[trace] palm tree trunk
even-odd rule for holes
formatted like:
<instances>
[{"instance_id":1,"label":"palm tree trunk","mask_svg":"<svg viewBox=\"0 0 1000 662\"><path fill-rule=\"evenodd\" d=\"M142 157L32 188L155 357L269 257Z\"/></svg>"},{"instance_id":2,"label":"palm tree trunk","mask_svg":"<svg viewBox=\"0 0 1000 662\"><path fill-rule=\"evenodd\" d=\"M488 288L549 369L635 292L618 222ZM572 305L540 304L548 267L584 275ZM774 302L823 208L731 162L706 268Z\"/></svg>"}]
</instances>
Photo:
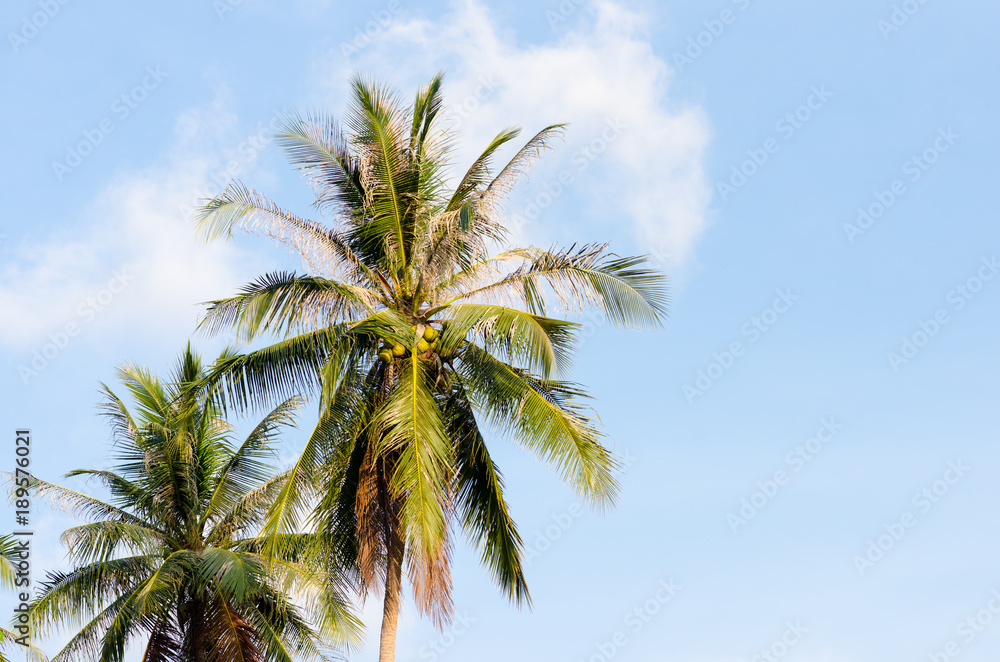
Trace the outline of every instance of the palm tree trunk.
<instances>
[{"instance_id":1,"label":"palm tree trunk","mask_svg":"<svg viewBox=\"0 0 1000 662\"><path fill-rule=\"evenodd\" d=\"M387 555L387 569L385 587L383 618L381 629L379 662L394 662L397 625L401 601L401 576L404 553L404 545L398 525L392 527Z\"/></svg>"},{"instance_id":2,"label":"palm tree trunk","mask_svg":"<svg viewBox=\"0 0 1000 662\"><path fill-rule=\"evenodd\" d=\"M182 633L186 633L184 640L186 649L184 658L192 662L205 662L206 658L205 631L204 624L206 616L204 606L200 600L194 599L184 602L181 606L179 616L179 623Z\"/></svg>"}]
</instances>

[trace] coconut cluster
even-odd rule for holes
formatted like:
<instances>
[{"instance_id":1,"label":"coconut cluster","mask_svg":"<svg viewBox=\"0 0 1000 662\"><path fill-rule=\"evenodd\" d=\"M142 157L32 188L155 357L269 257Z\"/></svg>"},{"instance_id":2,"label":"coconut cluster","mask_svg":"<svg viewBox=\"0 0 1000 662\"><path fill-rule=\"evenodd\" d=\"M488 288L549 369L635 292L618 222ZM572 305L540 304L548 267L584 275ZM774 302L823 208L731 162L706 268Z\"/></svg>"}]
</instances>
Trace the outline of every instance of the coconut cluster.
<instances>
[{"instance_id":1,"label":"coconut cluster","mask_svg":"<svg viewBox=\"0 0 1000 662\"><path fill-rule=\"evenodd\" d=\"M413 349L414 354L423 354L436 348L439 335L439 331L431 326L425 327L422 335L417 340ZM379 359L384 363L389 363L395 358L401 357L405 356L408 350L405 346L399 343L390 343L386 340L378 352ZM416 333L416 326L410 328Z\"/></svg>"}]
</instances>

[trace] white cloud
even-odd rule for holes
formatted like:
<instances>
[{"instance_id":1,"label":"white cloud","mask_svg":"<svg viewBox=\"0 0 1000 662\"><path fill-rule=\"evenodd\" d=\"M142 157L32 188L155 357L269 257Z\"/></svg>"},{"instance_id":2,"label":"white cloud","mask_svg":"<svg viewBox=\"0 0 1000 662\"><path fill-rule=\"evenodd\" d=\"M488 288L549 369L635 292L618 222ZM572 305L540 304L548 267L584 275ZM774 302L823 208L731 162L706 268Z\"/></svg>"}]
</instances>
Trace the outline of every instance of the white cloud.
<instances>
[{"instance_id":1,"label":"white cloud","mask_svg":"<svg viewBox=\"0 0 1000 662\"><path fill-rule=\"evenodd\" d=\"M201 311L197 303L227 295L250 274L255 274L261 265L238 266L240 254L234 247L218 241L208 245L196 238L189 213L204 196L214 195L231 174L243 175L255 163L265 126L254 129L248 137L238 133L238 119L229 110L222 91L211 104L182 113L175 125L174 145L162 164L115 177L74 219L46 235L26 234L13 243L14 258L5 262L0 283L0 307L20 323L4 325L0 331L0 344L19 351L34 349L74 324L80 333L111 342L122 335L171 336L191 334Z\"/></svg>"},{"instance_id":2,"label":"white cloud","mask_svg":"<svg viewBox=\"0 0 1000 662\"><path fill-rule=\"evenodd\" d=\"M550 43L521 45L507 29L497 25L488 8L477 0L459 0L438 21L418 17L394 23L346 63L337 48L316 64L316 76L324 96L320 103L342 102L347 80L355 71L386 78L406 95L440 68L447 71L446 96L454 118L461 129L461 146L483 146L499 129L516 122L531 131L556 122L570 122L565 143L543 161L528 187L523 187L508 209L512 216L524 213L532 201L547 205L543 186L565 171L574 177L568 193L583 202L583 208L617 226L627 219L633 238L645 249L673 255L669 262L676 265L690 257L697 239L704 228L711 191L704 172L704 153L709 140L708 122L700 108L680 105L669 96L673 71L654 52L645 29L647 19L610 0L599 0L584 5L571 19L577 24ZM625 127L605 143L601 136L609 123ZM524 234L538 240L542 228L529 226ZM471 149L459 155L463 164L475 156ZM555 221L543 212L546 226Z\"/></svg>"}]
</instances>

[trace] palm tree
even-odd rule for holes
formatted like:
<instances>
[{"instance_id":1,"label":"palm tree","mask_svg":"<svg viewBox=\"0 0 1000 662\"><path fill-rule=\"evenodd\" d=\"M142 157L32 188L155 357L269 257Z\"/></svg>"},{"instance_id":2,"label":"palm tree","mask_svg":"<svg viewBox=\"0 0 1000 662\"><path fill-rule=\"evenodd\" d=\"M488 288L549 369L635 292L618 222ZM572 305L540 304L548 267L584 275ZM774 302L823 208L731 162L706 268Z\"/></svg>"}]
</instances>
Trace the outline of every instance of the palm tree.
<instances>
[{"instance_id":1,"label":"palm tree","mask_svg":"<svg viewBox=\"0 0 1000 662\"><path fill-rule=\"evenodd\" d=\"M309 536L291 534L282 539L281 554L264 557L255 534L272 500L288 479L288 473L274 474L269 463L274 440L282 428L293 424L297 402L286 399L261 420L238 446L215 401L203 389L204 367L188 346L168 383L141 367L122 367L119 376L134 401L133 411L104 384L102 410L113 428L116 464L113 470L76 470L67 475L97 479L112 497L105 501L38 479L36 495L91 521L63 533L73 567L70 572L50 572L30 610L39 635L70 625L82 626L52 662L78 660L120 662L128 645L139 638L145 639L144 662L238 662L329 659L331 643L342 644L358 633L358 623L345 606L336 578L302 562Z\"/></svg>"},{"instance_id":2,"label":"palm tree","mask_svg":"<svg viewBox=\"0 0 1000 662\"><path fill-rule=\"evenodd\" d=\"M405 108L390 90L361 78L353 80L353 99L343 126L323 114L289 117L277 139L313 186L317 210L335 219L331 227L296 215L239 183L203 207L197 221L206 238L229 237L236 228L271 238L300 253L311 274L272 272L247 285L234 297L211 302L201 326L210 333L230 328L245 342L276 334L278 342L219 363L214 376L231 407L257 407L301 392L319 394L321 419L268 517L266 535L280 536L303 525L307 513L338 560L353 569L362 592L385 588L379 660L393 661L404 565L419 611L443 625L452 615L450 561L455 523L472 540L502 591L518 606L531 603L522 568L523 543L504 499L502 478L486 447L483 425L508 436L549 464L590 503L600 508L616 502L618 461L602 443L579 385L558 378L569 366L580 325L549 316L547 299L553 298L568 312L596 306L617 326L656 328L666 314L665 278L646 266L645 257L618 257L603 244L548 250L507 247L501 204L507 193L563 127L553 124L536 134L496 173L492 164L500 149L519 135L518 127L502 130L460 178L448 179L453 136L439 127L442 107L440 74L418 92L412 108Z\"/></svg>"},{"instance_id":3,"label":"palm tree","mask_svg":"<svg viewBox=\"0 0 1000 662\"><path fill-rule=\"evenodd\" d=\"M23 585L19 585L18 565L25 560L22 555L22 548L14 534L0 536L0 590L9 591L17 595L27 590ZM16 641L24 636L5 628L0 628L0 648L5 649L23 650L26 654L27 659L37 662L46 662L47 658L34 644L30 644L26 647L20 645ZM0 662L9 662L9 658L4 653L0 651Z\"/></svg>"}]
</instances>

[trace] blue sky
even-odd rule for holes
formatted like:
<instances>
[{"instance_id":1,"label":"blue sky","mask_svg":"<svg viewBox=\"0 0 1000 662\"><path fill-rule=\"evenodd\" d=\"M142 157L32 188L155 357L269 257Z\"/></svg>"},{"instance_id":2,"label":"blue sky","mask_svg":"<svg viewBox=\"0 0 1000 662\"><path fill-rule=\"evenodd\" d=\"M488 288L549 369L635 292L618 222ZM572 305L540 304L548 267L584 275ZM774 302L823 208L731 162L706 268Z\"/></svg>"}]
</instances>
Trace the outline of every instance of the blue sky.
<instances>
[{"instance_id":1,"label":"blue sky","mask_svg":"<svg viewBox=\"0 0 1000 662\"><path fill-rule=\"evenodd\" d=\"M285 250L251 237L207 246L193 236L188 209L234 175L297 211L310 214L308 190L269 139L275 114L316 108L341 113L351 75L357 70L396 85L406 97L440 68L466 159L503 126L571 122L566 138L514 193L508 207L518 240L545 245L608 240L622 254L648 252L673 279L671 321L660 334L623 333L593 321L572 376L590 386L611 444L628 462L619 509L606 516L585 511L552 472L501 440L494 440L516 518L529 545L533 611L519 613L501 598L466 546L456 552L457 631L441 636L409 606L402 615L397 659L735 662L771 658L811 662L906 660L995 660L1000 652L1000 551L997 429L1000 230L990 201L997 188L997 3L924 0L822 3L736 1L447 3L220 0L153 6L10 0L1 14L5 141L0 177L5 209L0 236L4 425L12 464L14 428L32 428L35 471L46 479L105 462L109 435L95 412L98 382L112 382L116 364L137 361L163 372L192 335L202 301L222 297L264 270L298 266ZM38 509L35 574L64 562L57 536L66 521ZM226 341L195 336L207 356ZM375 660L371 640L352 660ZM284 457L292 457L302 435L290 435ZM378 608L373 602L364 612L374 633Z\"/></svg>"}]
</instances>

